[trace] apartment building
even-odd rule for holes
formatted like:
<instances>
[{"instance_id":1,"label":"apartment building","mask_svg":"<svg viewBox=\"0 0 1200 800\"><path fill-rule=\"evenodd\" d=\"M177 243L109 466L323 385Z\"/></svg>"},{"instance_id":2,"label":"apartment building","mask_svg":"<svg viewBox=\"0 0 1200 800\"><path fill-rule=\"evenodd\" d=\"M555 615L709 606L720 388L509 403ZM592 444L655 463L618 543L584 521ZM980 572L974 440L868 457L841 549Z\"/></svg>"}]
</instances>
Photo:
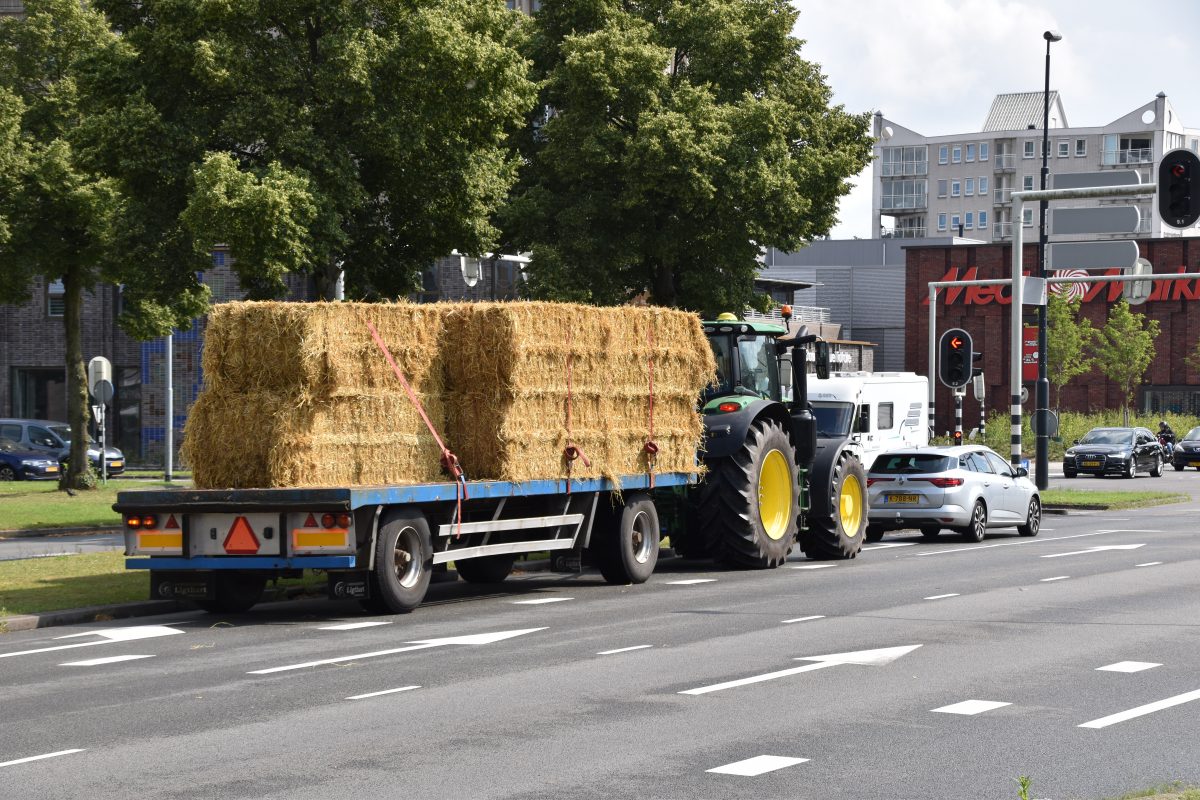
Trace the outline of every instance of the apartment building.
<instances>
[{"instance_id":1,"label":"apartment building","mask_svg":"<svg viewBox=\"0 0 1200 800\"><path fill-rule=\"evenodd\" d=\"M1012 219L1012 192L1039 188L1042 160L1044 96L1042 91L996 95L980 131L926 137L876 113L874 120L873 221L878 235L912 238L955 234L991 242L1010 241L1015 222L1030 228L1038 224L1035 205L1025 205L1021 221ZM1143 183L1155 183L1157 162L1165 152L1184 147L1200 153L1200 129L1187 128L1164 94L1100 127L1070 127L1060 94L1049 93L1049 174L1137 170ZM1162 225L1149 198L1137 201L1142 221L1134 235L1156 237L1196 235L1196 229L1181 231ZM1126 200L1065 201L1062 205L1074 207L1132 201ZM1050 231L1055 206L1050 205ZM1128 238L1127 232L1109 238Z\"/></svg>"}]
</instances>

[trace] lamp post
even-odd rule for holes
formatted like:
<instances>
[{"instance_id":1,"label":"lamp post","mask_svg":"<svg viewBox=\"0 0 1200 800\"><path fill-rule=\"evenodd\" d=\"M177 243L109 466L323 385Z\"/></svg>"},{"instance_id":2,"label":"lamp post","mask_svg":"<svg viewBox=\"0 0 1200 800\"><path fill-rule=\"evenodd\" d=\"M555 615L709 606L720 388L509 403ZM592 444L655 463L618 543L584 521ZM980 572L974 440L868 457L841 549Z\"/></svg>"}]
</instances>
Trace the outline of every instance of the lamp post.
<instances>
[{"instance_id":1,"label":"lamp post","mask_svg":"<svg viewBox=\"0 0 1200 800\"><path fill-rule=\"evenodd\" d=\"M1038 306L1038 376L1035 393L1036 447L1036 486L1042 490L1048 488L1049 411L1049 383L1047 375L1047 306L1043 304ZM1050 44L1062 40L1062 34L1049 29L1042 34L1046 43L1042 156L1040 190L1047 190L1049 170L1048 165L1049 131ZM1046 228L1047 200L1041 200L1039 204L1039 216L1038 274L1044 283L1046 276L1046 256L1047 234Z\"/></svg>"}]
</instances>

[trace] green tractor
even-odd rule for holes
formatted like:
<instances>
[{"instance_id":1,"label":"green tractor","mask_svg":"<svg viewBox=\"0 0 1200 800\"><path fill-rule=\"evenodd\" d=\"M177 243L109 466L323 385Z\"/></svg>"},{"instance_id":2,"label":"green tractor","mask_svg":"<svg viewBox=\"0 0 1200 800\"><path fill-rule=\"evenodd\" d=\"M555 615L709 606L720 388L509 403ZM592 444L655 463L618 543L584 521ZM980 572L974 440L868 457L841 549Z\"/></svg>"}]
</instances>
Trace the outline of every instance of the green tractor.
<instances>
[{"instance_id":1,"label":"green tractor","mask_svg":"<svg viewBox=\"0 0 1200 800\"><path fill-rule=\"evenodd\" d=\"M782 564L797 542L805 554L814 559L853 559L861 549L867 521L866 480L861 463L845 446L849 438L819 438L817 424L807 400L806 368L793 369L792 364L806 365L808 344L815 345L818 377L828 377L828 345L812 336L785 340L787 316L784 325L743 321L726 313L703 325L719 365L716 381L701 398L706 438L701 455L707 472L688 498L688 521L683 535L671 537L678 552L686 557L710 557L734 567L771 568Z\"/></svg>"}]
</instances>

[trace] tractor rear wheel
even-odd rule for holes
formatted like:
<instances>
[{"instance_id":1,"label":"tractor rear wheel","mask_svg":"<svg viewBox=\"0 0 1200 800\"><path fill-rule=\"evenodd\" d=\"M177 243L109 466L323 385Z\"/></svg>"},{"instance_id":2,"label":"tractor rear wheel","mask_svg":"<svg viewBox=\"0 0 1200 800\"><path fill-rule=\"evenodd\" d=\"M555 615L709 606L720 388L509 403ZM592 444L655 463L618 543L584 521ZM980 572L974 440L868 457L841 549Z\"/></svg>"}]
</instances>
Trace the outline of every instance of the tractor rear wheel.
<instances>
[{"instance_id":1,"label":"tractor rear wheel","mask_svg":"<svg viewBox=\"0 0 1200 800\"><path fill-rule=\"evenodd\" d=\"M800 545L805 554L814 559L846 559L856 557L862 547L867 519L866 477L861 464L852 454L843 452L834 464L823 488L816 485L819 476L813 474L813 492L826 491L828 499L828 513L813 513L808 520L809 526L800 536Z\"/></svg>"},{"instance_id":2,"label":"tractor rear wheel","mask_svg":"<svg viewBox=\"0 0 1200 800\"><path fill-rule=\"evenodd\" d=\"M700 530L695 532L708 540L712 557L730 566L758 569L776 567L786 559L794 544L799 514L799 489L794 447L782 424L770 418L762 418L751 424L741 448L731 456L707 461L708 472L698 491L692 525Z\"/></svg>"}]
</instances>

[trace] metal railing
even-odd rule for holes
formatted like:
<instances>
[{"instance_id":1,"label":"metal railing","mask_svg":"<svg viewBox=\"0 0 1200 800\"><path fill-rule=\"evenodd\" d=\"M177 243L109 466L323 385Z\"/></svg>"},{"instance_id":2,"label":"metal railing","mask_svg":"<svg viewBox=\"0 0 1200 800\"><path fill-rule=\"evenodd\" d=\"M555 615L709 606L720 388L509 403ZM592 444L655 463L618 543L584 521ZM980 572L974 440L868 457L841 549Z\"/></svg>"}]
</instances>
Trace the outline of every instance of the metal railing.
<instances>
[{"instance_id":1,"label":"metal railing","mask_svg":"<svg viewBox=\"0 0 1200 800\"><path fill-rule=\"evenodd\" d=\"M792 319L798 322L827 323L831 322L831 310L825 307L799 306L795 304L792 308L793 314ZM771 322L782 324L783 320L780 310L776 308L768 312L761 312L748 308L744 310L743 317L746 321Z\"/></svg>"},{"instance_id":2,"label":"metal railing","mask_svg":"<svg viewBox=\"0 0 1200 800\"><path fill-rule=\"evenodd\" d=\"M994 190L994 200L995 204L1007 204L1011 202L1011 195L1014 189L1010 187L1006 188L999 188Z\"/></svg>"},{"instance_id":3,"label":"metal railing","mask_svg":"<svg viewBox=\"0 0 1200 800\"><path fill-rule=\"evenodd\" d=\"M1153 162L1153 148L1135 148L1134 149L1104 150L1102 154L1102 165L1111 166L1133 164L1148 164Z\"/></svg>"},{"instance_id":4,"label":"metal railing","mask_svg":"<svg viewBox=\"0 0 1200 800\"><path fill-rule=\"evenodd\" d=\"M993 156L994 162L993 167L994 171L998 171L1011 170L1015 169L1015 154L1009 153L998 153Z\"/></svg>"},{"instance_id":5,"label":"metal railing","mask_svg":"<svg viewBox=\"0 0 1200 800\"><path fill-rule=\"evenodd\" d=\"M1007 239L1012 237L1012 222L997 222L993 224L993 239Z\"/></svg>"},{"instance_id":6,"label":"metal railing","mask_svg":"<svg viewBox=\"0 0 1200 800\"><path fill-rule=\"evenodd\" d=\"M927 207L927 195L923 194L907 194L885 195L882 198L882 202L881 209L886 210L915 209L923 209Z\"/></svg>"},{"instance_id":7,"label":"metal railing","mask_svg":"<svg viewBox=\"0 0 1200 800\"><path fill-rule=\"evenodd\" d=\"M904 226L882 231L882 238L922 238L926 236L927 227L923 226Z\"/></svg>"},{"instance_id":8,"label":"metal railing","mask_svg":"<svg viewBox=\"0 0 1200 800\"><path fill-rule=\"evenodd\" d=\"M928 160L906 160L897 162L889 162L885 161L882 166L884 177L889 177L913 175L926 175L928 172Z\"/></svg>"}]
</instances>

